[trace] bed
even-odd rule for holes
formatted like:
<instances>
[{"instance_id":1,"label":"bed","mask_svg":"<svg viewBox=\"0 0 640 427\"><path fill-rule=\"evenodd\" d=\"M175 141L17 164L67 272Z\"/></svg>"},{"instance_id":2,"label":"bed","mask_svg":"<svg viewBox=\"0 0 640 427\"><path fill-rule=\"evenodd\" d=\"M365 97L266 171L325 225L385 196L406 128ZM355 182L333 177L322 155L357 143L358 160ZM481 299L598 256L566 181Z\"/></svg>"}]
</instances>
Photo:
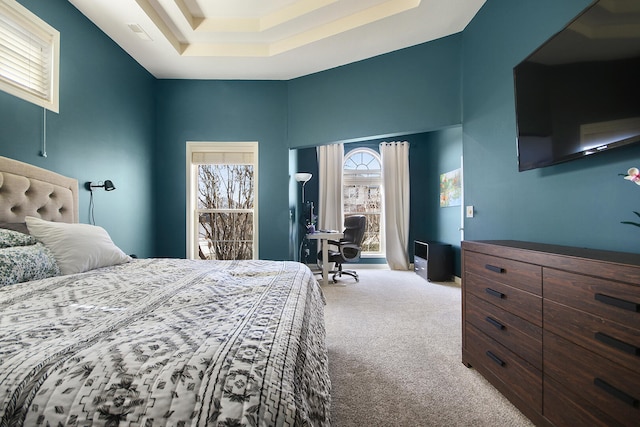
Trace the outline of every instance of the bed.
<instances>
[{"instance_id":1,"label":"bed","mask_svg":"<svg viewBox=\"0 0 640 427\"><path fill-rule=\"evenodd\" d=\"M324 426L330 424L330 392L321 289L310 270L303 264L286 261L210 261L170 259L133 259L119 249L102 228L78 223L78 181L31 165L0 157L0 270L4 283L0 287L0 426L72 425L137 426Z\"/></svg>"}]
</instances>

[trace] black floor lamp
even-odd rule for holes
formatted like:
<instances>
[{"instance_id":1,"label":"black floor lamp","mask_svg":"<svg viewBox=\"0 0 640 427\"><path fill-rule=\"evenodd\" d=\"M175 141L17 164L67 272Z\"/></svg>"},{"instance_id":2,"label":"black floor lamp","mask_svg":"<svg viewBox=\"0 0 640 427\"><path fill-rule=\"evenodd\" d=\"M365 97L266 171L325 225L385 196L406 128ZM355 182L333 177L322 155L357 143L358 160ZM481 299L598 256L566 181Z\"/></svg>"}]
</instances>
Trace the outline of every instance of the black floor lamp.
<instances>
[{"instance_id":1,"label":"black floor lamp","mask_svg":"<svg viewBox=\"0 0 640 427\"><path fill-rule=\"evenodd\" d=\"M305 234L313 230L313 205L310 201L308 207L305 198L305 184L312 178L312 174L310 173L301 172L294 175L294 179L299 183L301 183L302 189L302 201L301 205L303 208L303 213L302 217L305 233ZM309 249L306 247L307 243L307 239L303 237L300 242L299 259L303 262L303 254L304 256L304 261L306 264L306 259L309 254Z\"/></svg>"},{"instance_id":2,"label":"black floor lamp","mask_svg":"<svg viewBox=\"0 0 640 427\"><path fill-rule=\"evenodd\" d=\"M312 178L312 174L310 173L304 173L300 172L302 173L297 173L293 176L297 182L302 184L302 202L304 205L305 201L305 184Z\"/></svg>"}]
</instances>

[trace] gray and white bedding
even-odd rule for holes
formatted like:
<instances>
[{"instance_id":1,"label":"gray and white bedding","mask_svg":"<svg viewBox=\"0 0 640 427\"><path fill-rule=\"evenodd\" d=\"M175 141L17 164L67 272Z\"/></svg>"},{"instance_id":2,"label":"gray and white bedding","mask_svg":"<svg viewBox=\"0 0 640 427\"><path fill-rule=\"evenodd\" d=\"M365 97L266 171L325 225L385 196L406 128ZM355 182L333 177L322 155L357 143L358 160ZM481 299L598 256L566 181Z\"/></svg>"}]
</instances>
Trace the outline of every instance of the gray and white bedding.
<instances>
[{"instance_id":1,"label":"gray and white bedding","mask_svg":"<svg viewBox=\"0 0 640 427\"><path fill-rule=\"evenodd\" d=\"M329 425L330 394L321 290L307 266L293 262L257 261L205 261L166 259L138 260L77 274L62 275L0 287L0 426L89 426L188 426L320 426Z\"/></svg>"}]
</instances>

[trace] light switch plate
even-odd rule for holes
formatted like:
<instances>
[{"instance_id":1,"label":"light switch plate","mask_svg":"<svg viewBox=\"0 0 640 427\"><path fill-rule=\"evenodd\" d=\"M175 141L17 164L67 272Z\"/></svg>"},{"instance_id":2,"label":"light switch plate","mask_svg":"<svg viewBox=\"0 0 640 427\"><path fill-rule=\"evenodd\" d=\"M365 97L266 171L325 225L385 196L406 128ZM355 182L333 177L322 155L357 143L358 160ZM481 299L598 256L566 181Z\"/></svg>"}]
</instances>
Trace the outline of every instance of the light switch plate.
<instances>
[{"instance_id":1,"label":"light switch plate","mask_svg":"<svg viewBox=\"0 0 640 427\"><path fill-rule=\"evenodd\" d=\"M466 217L469 218L473 218L474 216L474 207L472 206L466 206Z\"/></svg>"}]
</instances>

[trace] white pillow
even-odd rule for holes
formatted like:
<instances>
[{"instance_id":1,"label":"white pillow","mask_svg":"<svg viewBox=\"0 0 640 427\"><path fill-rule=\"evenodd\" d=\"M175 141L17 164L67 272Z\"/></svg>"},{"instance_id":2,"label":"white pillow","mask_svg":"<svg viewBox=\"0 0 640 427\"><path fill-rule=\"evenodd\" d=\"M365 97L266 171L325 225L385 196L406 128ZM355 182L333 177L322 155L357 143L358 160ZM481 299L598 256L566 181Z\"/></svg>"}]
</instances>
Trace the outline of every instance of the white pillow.
<instances>
[{"instance_id":1,"label":"white pillow","mask_svg":"<svg viewBox=\"0 0 640 427\"><path fill-rule=\"evenodd\" d=\"M73 224L47 221L33 217L26 217L25 220L30 234L40 241L51 250L63 275L83 272L97 268L120 264L131 261L131 258L115 245L106 231L102 227L85 224Z\"/></svg>"}]
</instances>

